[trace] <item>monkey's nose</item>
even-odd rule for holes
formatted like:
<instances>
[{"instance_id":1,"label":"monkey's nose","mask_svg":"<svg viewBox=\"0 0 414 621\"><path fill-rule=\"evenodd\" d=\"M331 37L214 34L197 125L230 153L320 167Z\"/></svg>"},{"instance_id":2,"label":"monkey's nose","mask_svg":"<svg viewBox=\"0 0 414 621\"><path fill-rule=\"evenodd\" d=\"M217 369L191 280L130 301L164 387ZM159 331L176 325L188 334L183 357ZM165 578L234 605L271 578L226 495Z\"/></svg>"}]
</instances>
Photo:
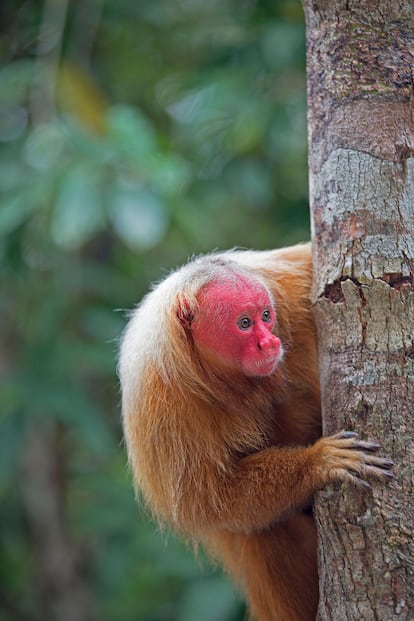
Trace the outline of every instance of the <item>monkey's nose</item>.
<instances>
[{"instance_id":1,"label":"monkey's nose","mask_svg":"<svg viewBox=\"0 0 414 621\"><path fill-rule=\"evenodd\" d=\"M258 347L259 351L263 352L267 352L277 354L280 352L281 342L279 338L272 334L269 334L264 337L258 341Z\"/></svg>"}]
</instances>

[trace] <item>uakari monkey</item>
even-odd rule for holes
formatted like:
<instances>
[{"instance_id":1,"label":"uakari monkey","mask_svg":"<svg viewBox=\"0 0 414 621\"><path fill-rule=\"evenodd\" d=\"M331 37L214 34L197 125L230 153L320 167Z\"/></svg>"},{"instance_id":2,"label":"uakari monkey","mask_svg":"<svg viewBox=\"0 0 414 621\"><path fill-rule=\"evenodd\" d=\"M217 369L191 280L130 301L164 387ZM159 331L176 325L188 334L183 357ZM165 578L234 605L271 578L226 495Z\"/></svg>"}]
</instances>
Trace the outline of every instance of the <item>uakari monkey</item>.
<instances>
[{"instance_id":1,"label":"uakari monkey","mask_svg":"<svg viewBox=\"0 0 414 621\"><path fill-rule=\"evenodd\" d=\"M318 597L315 525L309 508L314 492L332 481L364 482L366 478L383 479L390 477L391 462L375 455L379 445L361 441L351 431L321 438L320 403L315 329L309 302L312 272L310 244L273 251L235 251L198 258L168 276L143 301L133 314L122 340L119 365L125 438L135 482L155 516L192 540L201 541L245 590L253 617L260 621L314 621Z\"/></svg>"}]
</instances>

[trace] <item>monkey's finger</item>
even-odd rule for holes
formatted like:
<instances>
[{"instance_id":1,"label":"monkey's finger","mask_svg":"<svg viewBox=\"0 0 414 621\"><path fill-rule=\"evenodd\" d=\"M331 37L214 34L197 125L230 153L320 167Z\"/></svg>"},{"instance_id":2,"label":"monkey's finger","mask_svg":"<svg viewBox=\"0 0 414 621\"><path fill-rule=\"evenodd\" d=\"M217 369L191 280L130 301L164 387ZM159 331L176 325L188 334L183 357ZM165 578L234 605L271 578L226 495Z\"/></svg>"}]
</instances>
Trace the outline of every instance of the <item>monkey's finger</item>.
<instances>
[{"instance_id":1,"label":"monkey's finger","mask_svg":"<svg viewBox=\"0 0 414 621\"><path fill-rule=\"evenodd\" d=\"M378 458L380 460L379 467L381 467L383 469L390 470L393 468L394 464L394 462L393 461L388 459Z\"/></svg>"},{"instance_id":2,"label":"monkey's finger","mask_svg":"<svg viewBox=\"0 0 414 621\"><path fill-rule=\"evenodd\" d=\"M339 446L346 448L350 448L363 451L375 452L381 448L381 445L376 442L359 440L358 435L354 432L347 431L343 431L329 438L329 439L334 441Z\"/></svg>"},{"instance_id":3,"label":"monkey's finger","mask_svg":"<svg viewBox=\"0 0 414 621\"><path fill-rule=\"evenodd\" d=\"M343 431L340 432L331 437L334 439L354 439L358 437L358 435L356 432L348 431L343 430Z\"/></svg>"},{"instance_id":4,"label":"monkey's finger","mask_svg":"<svg viewBox=\"0 0 414 621\"><path fill-rule=\"evenodd\" d=\"M327 437L332 440L341 440L356 439L359 435L355 432L343 430L333 435Z\"/></svg>"},{"instance_id":5,"label":"monkey's finger","mask_svg":"<svg viewBox=\"0 0 414 621\"><path fill-rule=\"evenodd\" d=\"M357 464L353 462L347 466L352 473L356 473L360 478L392 479L394 475L389 469L389 467L383 468L381 464L376 464L369 461Z\"/></svg>"},{"instance_id":6,"label":"monkey's finger","mask_svg":"<svg viewBox=\"0 0 414 621\"><path fill-rule=\"evenodd\" d=\"M362 450L365 445L367 450L376 450L381 447L375 443L371 442L365 442L358 439L358 434L354 432L346 431L342 431L337 434L324 438L328 443L338 447L339 448L362 448Z\"/></svg>"},{"instance_id":7,"label":"monkey's finger","mask_svg":"<svg viewBox=\"0 0 414 621\"><path fill-rule=\"evenodd\" d=\"M345 483L351 483L351 484L364 489L371 489L370 485L365 479L360 477L357 473L344 468L336 468L331 472L332 480L339 481Z\"/></svg>"},{"instance_id":8,"label":"monkey's finger","mask_svg":"<svg viewBox=\"0 0 414 621\"><path fill-rule=\"evenodd\" d=\"M364 464L360 470L364 478L389 479L387 480L393 479L394 476L392 472L378 467Z\"/></svg>"},{"instance_id":9,"label":"monkey's finger","mask_svg":"<svg viewBox=\"0 0 414 621\"><path fill-rule=\"evenodd\" d=\"M362 489L371 489L371 486L366 479L377 480L381 480L383 481L391 479L393 475L388 471L384 471L371 466L361 465L359 469L353 468L336 468L331 471L332 480L351 483Z\"/></svg>"},{"instance_id":10,"label":"monkey's finger","mask_svg":"<svg viewBox=\"0 0 414 621\"><path fill-rule=\"evenodd\" d=\"M345 452L343 456L344 462L351 468L358 468L366 466L371 466L380 470L383 470L389 473L393 466L393 462L391 460L382 458L368 453L359 452L355 451L356 452Z\"/></svg>"},{"instance_id":11,"label":"monkey's finger","mask_svg":"<svg viewBox=\"0 0 414 621\"><path fill-rule=\"evenodd\" d=\"M388 470L392 469L393 465L394 465L393 461L386 458L379 457L370 453L360 452L362 453L357 453L362 461L367 464L383 469Z\"/></svg>"},{"instance_id":12,"label":"monkey's finger","mask_svg":"<svg viewBox=\"0 0 414 621\"><path fill-rule=\"evenodd\" d=\"M374 452L380 449L381 445L375 442L367 441L361 441L359 440L355 442L355 448L358 450L369 451Z\"/></svg>"},{"instance_id":13,"label":"monkey's finger","mask_svg":"<svg viewBox=\"0 0 414 621\"><path fill-rule=\"evenodd\" d=\"M362 463L372 464L385 469L391 469L394 465L392 460L378 456L373 452L370 451L366 452L359 447L352 447L348 446L342 447L334 446L336 447L328 447L326 459L330 462L338 461L344 463L352 464L353 463L357 464Z\"/></svg>"}]
</instances>

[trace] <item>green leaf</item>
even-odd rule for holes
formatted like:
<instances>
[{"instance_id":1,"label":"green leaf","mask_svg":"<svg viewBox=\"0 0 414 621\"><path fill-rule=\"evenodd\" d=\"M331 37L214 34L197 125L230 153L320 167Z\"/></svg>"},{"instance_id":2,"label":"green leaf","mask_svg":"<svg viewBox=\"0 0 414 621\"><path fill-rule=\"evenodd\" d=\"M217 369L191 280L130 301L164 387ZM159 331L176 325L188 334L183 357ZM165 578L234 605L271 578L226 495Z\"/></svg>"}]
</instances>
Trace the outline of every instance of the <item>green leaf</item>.
<instances>
[{"instance_id":1,"label":"green leaf","mask_svg":"<svg viewBox=\"0 0 414 621\"><path fill-rule=\"evenodd\" d=\"M111 212L111 216L115 229L124 242L134 250L147 250L159 243L166 233L168 223L168 219L165 206L159 197L149 190L136 186L118 187L114 197Z\"/></svg>"},{"instance_id":2,"label":"green leaf","mask_svg":"<svg viewBox=\"0 0 414 621\"><path fill-rule=\"evenodd\" d=\"M53 214L51 225L51 232L55 242L66 249L72 250L79 247L95 235L104 226L104 216L102 200L100 193L100 180L97 172L87 166L78 166L65 175Z\"/></svg>"},{"instance_id":3,"label":"green leaf","mask_svg":"<svg viewBox=\"0 0 414 621\"><path fill-rule=\"evenodd\" d=\"M24 201L24 197L21 193L17 195L3 198L0 205L0 234L6 234L10 233L18 227L26 219L27 215L30 210L28 204Z\"/></svg>"},{"instance_id":4,"label":"green leaf","mask_svg":"<svg viewBox=\"0 0 414 621\"><path fill-rule=\"evenodd\" d=\"M28 118L26 109L20 105L9 105L0 108L0 142L8 142L16 140L21 137L27 126Z\"/></svg>"},{"instance_id":5,"label":"green leaf","mask_svg":"<svg viewBox=\"0 0 414 621\"><path fill-rule=\"evenodd\" d=\"M33 169L41 171L52 169L58 164L66 144L66 136L63 127L58 123L51 123L36 127L29 135L25 144L23 153L26 163L30 165Z\"/></svg>"},{"instance_id":6,"label":"green leaf","mask_svg":"<svg viewBox=\"0 0 414 621\"><path fill-rule=\"evenodd\" d=\"M5 410L3 409L0 418L0 435L1 439L0 462L0 496L2 495L4 485L5 487L16 474L18 463L20 456L20 448L23 437L23 432L24 426L16 408L10 407ZM3 403L7 399L6 395L1 395L2 407Z\"/></svg>"},{"instance_id":7,"label":"green leaf","mask_svg":"<svg viewBox=\"0 0 414 621\"><path fill-rule=\"evenodd\" d=\"M100 408L81 387L81 385L70 382L63 383L42 381L34 376L24 376L21 382L21 388L25 395L26 400L25 409L25 415L32 418L49 417L55 418L63 423L72 431L78 443L81 443L97 454L104 454L113 444L113 440L105 423L102 418Z\"/></svg>"},{"instance_id":8,"label":"green leaf","mask_svg":"<svg viewBox=\"0 0 414 621\"><path fill-rule=\"evenodd\" d=\"M178 620L181 621L209 621L226 621L232 617L236 613L240 603L233 588L225 577L220 576L206 580L195 582L187 592L181 604Z\"/></svg>"},{"instance_id":9,"label":"green leaf","mask_svg":"<svg viewBox=\"0 0 414 621\"><path fill-rule=\"evenodd\" d=\"M119 105L111 108L107 115L107 121L108 133L111 143L117 147L121 152L142 160L151 155L157 150L157 143L154 129L148 119L139 111L126 106Z\"/></svg>"},{"instance_id":10,"label":"green leaf","mask_svg":"<svg viewBox=\"0 0 414 621\"><path fill-rule=\"evenodd\" d=\"M0 71L0 104L22 103L24 102L31 84L34 61L25 59L13 62L3 67Z\"/></svg>"},{"instance_id":11,"label":"green leaf","mask_svg":"<svg viewBox=\"0 0 414 621\"><path fill-rule=\"evenodd\" d=\"M263 53L265 60L272 69L288 69L295 65L297 60L304 61L305 54L304 45L304 24L300 23L279 22L275 22L264 30L261 42Z\"/></svg>"},{"instance_id":12,"label":"green leaf","mask_svg":"<svg viewBox=\"0 0 414 621\"><path fill-rule=\"evenodd\" d=\"M171 195L175 195L183 192L191 181L192 173L190 166L186 160L178 155L164 155L158 154L148 161L147 165L149 169L151 182L159 192Z\"/></svg>"}]
</instances>

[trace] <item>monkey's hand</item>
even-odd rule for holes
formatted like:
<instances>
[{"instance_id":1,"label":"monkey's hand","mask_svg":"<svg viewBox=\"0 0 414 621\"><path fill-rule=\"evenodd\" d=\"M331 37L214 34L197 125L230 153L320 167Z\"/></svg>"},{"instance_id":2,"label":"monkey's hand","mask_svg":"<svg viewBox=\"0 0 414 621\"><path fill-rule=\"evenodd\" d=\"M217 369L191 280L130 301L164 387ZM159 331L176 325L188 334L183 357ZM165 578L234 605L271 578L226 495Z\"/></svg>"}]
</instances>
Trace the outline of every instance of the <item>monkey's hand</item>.
<instances>
[{"instance_id":1,"label":"monkey's hand","mask_svg":"<svg viewBox=\"0 0 414 621\"><path fill-rule=\"evenodd\" d=\"M391 460L379 457L375 453L381 448L379 444L372 442L359 440L357 433L343 431L335 435L321 438L312 448L318 451L320 460L320 475L325 484L336 481L347 481L365 487L370 487L366 479L388 480L393 477L391 470L394 464Z\"/></svg>"}]
</instances>

